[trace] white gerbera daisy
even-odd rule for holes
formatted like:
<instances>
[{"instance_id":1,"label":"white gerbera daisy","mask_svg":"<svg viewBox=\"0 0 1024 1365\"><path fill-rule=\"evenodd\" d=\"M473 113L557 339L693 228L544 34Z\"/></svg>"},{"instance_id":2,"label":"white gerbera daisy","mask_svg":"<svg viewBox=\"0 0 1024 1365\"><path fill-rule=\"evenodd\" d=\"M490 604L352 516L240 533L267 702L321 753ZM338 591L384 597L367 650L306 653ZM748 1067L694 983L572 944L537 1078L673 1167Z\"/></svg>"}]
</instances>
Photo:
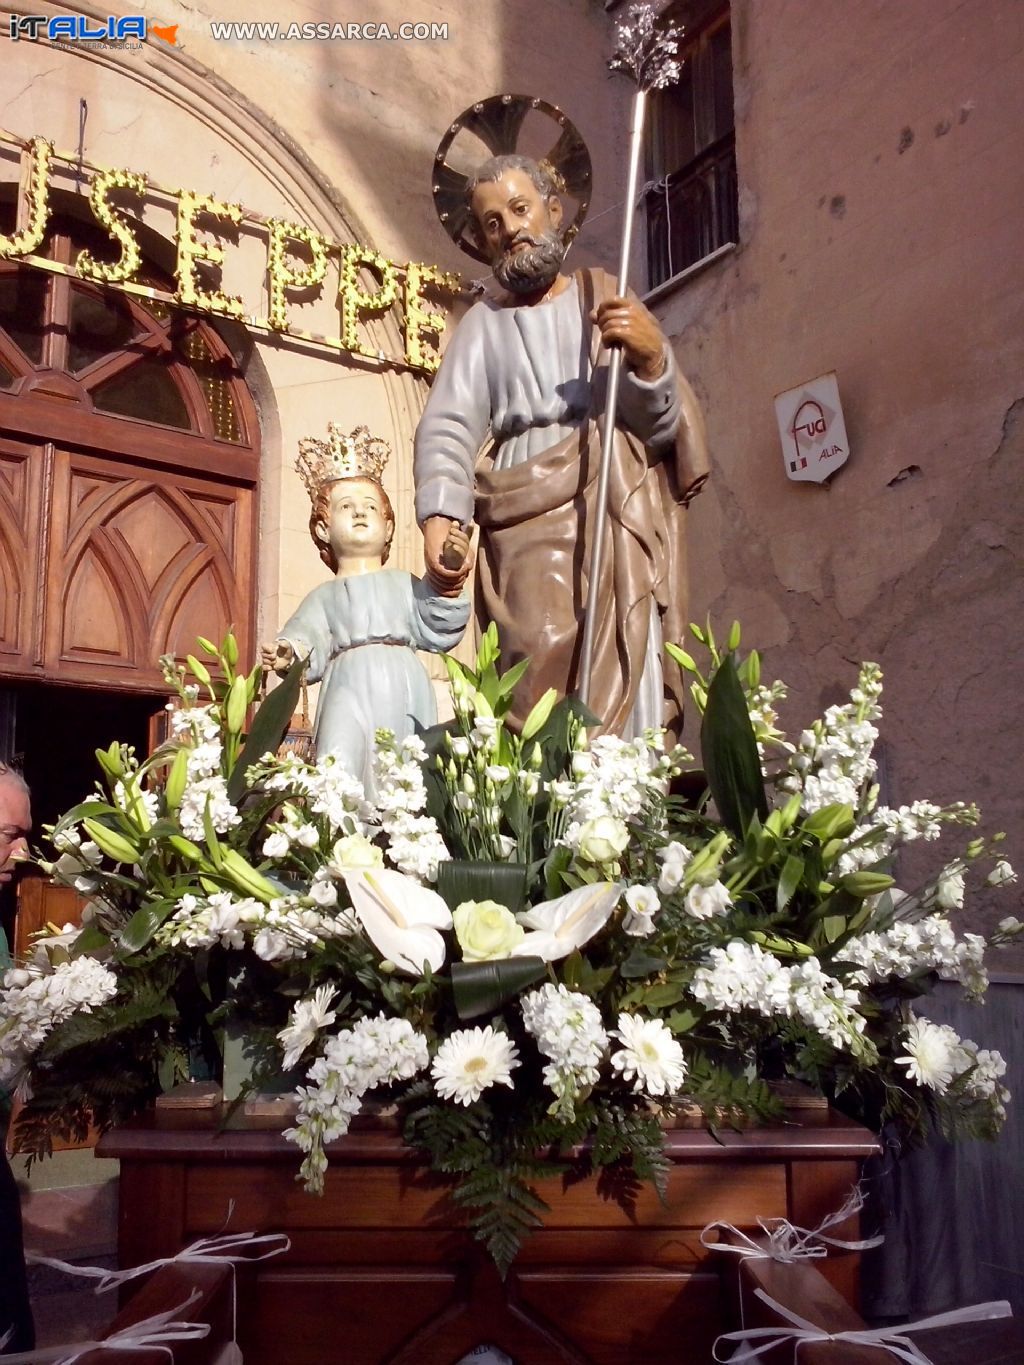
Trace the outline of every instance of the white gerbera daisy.
<instances>
[{"instance_id":1,"label":"white gerbera daisy","mask_svg":"<svg viewBox=\"0 0 1024 1365\"><path fill-rule=\"evenodd\" d=\"M914 1017L906 1029L906 1055L894 1058L897 1064L905 1066L911 1079L940 1093L944 1093L953 1079L956 1059L955 1050L960 1041L954 1030L944 1025L938 1025L924 1018Z\"/></svg>"},{"instance_id":2,"label":"white gerbera daisy","mask_svg":"<svg viewBox=\"0 0 1024 1365\"><path fill-rule=\"evenodd\" d=\"M443 1098L467 1105L476 1101L488 1086L501 1084L512 1087L511 1070L520 1065L516 1048L508 1037L488 1026L456 1031L442 1043L432 1063L431 1072L438 1094Z\"/></svg>"},{"instance_id":3,"label":"white gerbera daisy","mask_svg":"<svg viewBox=\"0 0 1024 1365\"><path fill-rule=\"evenodd\" d=\"M656 1019L643 1019L633 1015L619 1014L618 1027L613 1033L625 1046L611 1057L611 1066L621 1073L624 1080L632 1081L635 1092L653 1095L675 1094L679 1089L687 1071L682 1050L663 1021Z\"/></svg>"}]
</instances>

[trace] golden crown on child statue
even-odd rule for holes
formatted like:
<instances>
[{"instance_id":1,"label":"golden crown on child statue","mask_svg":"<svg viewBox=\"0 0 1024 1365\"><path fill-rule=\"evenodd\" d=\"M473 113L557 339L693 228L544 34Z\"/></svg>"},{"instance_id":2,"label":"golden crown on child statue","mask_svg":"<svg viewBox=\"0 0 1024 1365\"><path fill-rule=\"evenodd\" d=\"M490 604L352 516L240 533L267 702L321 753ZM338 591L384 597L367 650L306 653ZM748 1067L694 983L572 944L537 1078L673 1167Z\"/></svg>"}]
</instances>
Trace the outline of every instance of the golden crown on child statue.
<instances>
[{"instance_id":1,"label":"golden crown on child statue","mask_svg":"<svg viewBox=\"0 0 1024 1365\"><path fill-rule=\"evenodd\" d=\"M327 426L328 440L324 441L310 437L301 439L295 466L303 481L311 499L315 500L319 490L324 484L346 478L367 478L379 483L391 453L390 445L381 438L373 436L366 425L360 426L345 435L332 420Z\"/></svg>"}]
</instances>

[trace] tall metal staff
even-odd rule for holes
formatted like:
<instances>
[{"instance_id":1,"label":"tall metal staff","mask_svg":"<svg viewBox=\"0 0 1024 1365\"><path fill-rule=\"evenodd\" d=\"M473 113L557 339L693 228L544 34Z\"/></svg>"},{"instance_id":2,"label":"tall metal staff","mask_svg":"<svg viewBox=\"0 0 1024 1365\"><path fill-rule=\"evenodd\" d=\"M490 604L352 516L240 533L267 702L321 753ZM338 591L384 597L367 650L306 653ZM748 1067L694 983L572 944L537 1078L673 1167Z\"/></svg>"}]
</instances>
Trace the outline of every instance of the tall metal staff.
<instances>
[{"instance_id":1,"label":"tall metal staff","mask_svg":"<svg viewBox=\"0 0 1024 1365\"><path fill-rule=\"evenodd\" d=\"M647 92L672 84L679 78L680 64L676 57L681 30L671 24L657 28L659 12L646 3L631 6L616 27L616 46L607 66L613 71L622 71L636 81L637 89L633 98L624 221L618 272L617 294L626 295ZM579 695L585 705L589 702L597 617L596 586L599 582L604 556L608 492L622 362L622 347L615 346L609 364L605 417L595 515L596 515L581 652Z\"/></svg>"}]
</instances>

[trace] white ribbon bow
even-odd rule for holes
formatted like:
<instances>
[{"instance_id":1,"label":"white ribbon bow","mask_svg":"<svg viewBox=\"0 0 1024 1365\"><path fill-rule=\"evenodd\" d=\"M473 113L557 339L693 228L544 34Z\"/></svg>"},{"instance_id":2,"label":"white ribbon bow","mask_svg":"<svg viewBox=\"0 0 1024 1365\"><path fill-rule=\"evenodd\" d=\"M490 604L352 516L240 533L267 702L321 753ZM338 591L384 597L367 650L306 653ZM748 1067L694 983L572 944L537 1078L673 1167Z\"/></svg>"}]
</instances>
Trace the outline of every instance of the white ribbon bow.
<instances>
[{"instance_id":1,"label":"white ribbon bow","mask_svg":"<svg viewBox=\"0 0 1024 1365\"><path fill-rule=\"evenodd\" d=\"M855 1187L839 1210L828 1216L812 1231L798 1227L785 1218L758 1218L757 1223L767 1237L766 1244L756 1242L746 1233L729 1223L717 1221L707 1224L700 1234L701 1245L710 1250L738 1255L742 1258L764 1259L787 1263L827 1257L829 1245L851 1251L867 1250L881 1244L884 1239L882 1235L860 1240L847 1240L826 1236L826 1231L860 1212L864 1205L864 1197L859 1187ZM727 1232L737 1240L733 1242L707 1240L708 1234L716 1230Z\"/></svg>"},{"instance_id":2,"label":"white ribbon bow","mask_svg":"<svg viewBox=\"0 0 1024 1365\"><path fill-rule=\"evenodd\" d=\"M745 1329L721 1335L716 1339L713 1350L713 1361L736 1365L759 1358L781 1345L791 1341L794 1345L794 1363L804 1343L844 1342L884 1348L909 1365L932 1365L931 1361L906 1334L945 1326L1013 1316L1008 1301L994 1301L947 1312L896 1327L854 1329L830 1333L780 1304L759 1287L754 1295L793 1326ZM719 1346L724 1343L748 1343L747 1348L727 1356L719 1355Z\"/></svg>"},{"instance_id":3,"label":"white ribbon bow","mask_svg":"<svg viewBox=\"0 0 1024 1365\"><path fill-rule=\"evenodd\" d=\"M98 1294L174 1263L228 1263L232 1268L232 1345L237 1344L237 1299L233 1265L239 1261L256 1262L287 1252L292 1244L284 1233L255 1234L251 1232L218 1235L199 1239L175 1255L118 1271L98 1267L74 1265L59 1259L31 1253L26 1256L27 1263L46 1265L71 1275L99 1280L94 1293ZM97 1343L74 1347L74 1355L64 1356L67 1346L5 1358L4 1365L11 1361L58 1361L60 1365L67 1365L86 1350L109 1346L118 1349L161 1343L159 1337L141 1342L136 1335L141 1328L163 1323L202 1296L197 1289L185 1303L169 1313L157 1316ZM162 1340L187 1340L208 1335L211 1328L204 1324L176 1323L170 1326ZM237 1349L234 1356L225 1357L225 1365L230 1365L238 1358ZM257 1255L246 1254L252 1249L261 1246L267 1248ZM169 1347L163 1347L172 1360L173 1355Z\"/></svg>"},{"instance_id":4,"label":"white ribbon bow","mask_svg":"<svg viewBox=\"0 0 1024 1365\"><path fill-rule=\"evenodd\" d=\"M292 1243L284 1233L232 1233L199 1239L175 1255L122 1270L111 1270L100 1267L75 1265L58 1259L32 1253L26 1255L26 1262L50 1266L71 1275L97 1279L96 1294L101 1293L168 1265L185 1262L233 1263L241 1261L260 1261L288 1251ZM243 1248L254 1248L262 1245L270 1248L258 1255L236 1254Z\"/></svg>"},{"instance_id":5,"label":"white ribbon bow","mask_svg":"<svg viewBox=\"0 0 1024 1365\"><path fill-rule=\"evenodd\" d=\"M191 1307L202 1295L197 1289L181 1304L174 1308L152 1316L119 1331L102 1340L79 1343L69 1347L67 1344L4 1356L4 1365L43 1365L47 1362L54 1362L58 1365L71 1365L83 1355L93 1350L107 1350L122 1351L146 1348L158 1349L164 1352L173 1365L174 1355L168 1343L203 1339L211 1333L210 1324L170 1320Z\"/></svg>"}]
</instances>

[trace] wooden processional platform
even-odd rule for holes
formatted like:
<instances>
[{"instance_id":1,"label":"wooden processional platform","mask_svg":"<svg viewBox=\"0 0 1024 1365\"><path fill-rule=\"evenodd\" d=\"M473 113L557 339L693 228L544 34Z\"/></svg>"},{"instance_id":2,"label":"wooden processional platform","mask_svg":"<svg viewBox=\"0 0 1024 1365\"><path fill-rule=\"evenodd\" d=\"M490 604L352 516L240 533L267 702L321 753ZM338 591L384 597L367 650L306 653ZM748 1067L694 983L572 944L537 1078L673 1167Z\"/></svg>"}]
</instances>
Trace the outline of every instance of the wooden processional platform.
<instances>
[{"instance_id":1,"label":"wooden processional platform","mask_svg":"<svg viewBox=\"0 0 1024 1365\"><path fill-rule=\"evenodd\" d=\"M121 1161L119 1247L122 1268L172 1255L197 1238L222 1232L287 1232L291 1252L247 1268L238 1276L238 1343L249 1365L452 1365L479 1343L493 1345L521 1365L675 1365L710 1361L712 1341L733 1323L725 1255L701 1247L700 1229L715 1220L754 1230L758 1217L784 1217L810 1229L841 1206L877 1142L867 1130L827 1110L796 1112L788 1125L737 1132L684 1129L666 1133L671 1172L665 1204L649 1185L621 1179L553 1179L538 1187L552 1209L543 1227L529 1237L503 1284L480 1245L464 1230L444 1183L391 1130L361 1130L332 1145L324 1196L308 1196L295 1178L301 1154L277 1132L237 1113L223 1129L219 1114L161 1113L103 1136L96 1155ZM856 1303L857 1256L848 1255L817 1262L848 1301ZM854 1222L831 1231L839 1237L858 1235Z\"/></svg>"}]
</instances>

